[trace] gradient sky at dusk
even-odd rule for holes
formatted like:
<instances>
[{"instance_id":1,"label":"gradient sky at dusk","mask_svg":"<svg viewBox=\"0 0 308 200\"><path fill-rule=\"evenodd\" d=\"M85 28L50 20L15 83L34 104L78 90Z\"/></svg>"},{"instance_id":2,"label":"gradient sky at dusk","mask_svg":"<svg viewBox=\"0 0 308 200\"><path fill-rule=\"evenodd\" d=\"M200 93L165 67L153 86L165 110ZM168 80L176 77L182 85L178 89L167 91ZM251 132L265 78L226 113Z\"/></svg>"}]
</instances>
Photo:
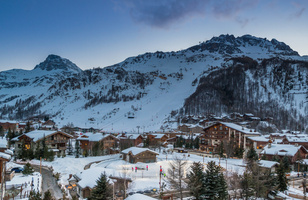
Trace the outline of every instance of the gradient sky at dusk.
<instances>
[{"instance_id":1,"label":"gradient sky at dusk","mask_svg":"<svg viewBox=\"0 0 308 200\"><path fill-rule=\"evenodd\" d=\"M197 44L201 41L205 41L221 34L233 34L237 36L247 34L270 39L274 38L287 44L301 55L308 55L308 0L154 0L37 0L0 0L0 71L16 68L32 69L50 54L55 54L69 59L83 69L87 69L95 67L103 67L121 62L126 58L147 52L164 51L177 51Z\"/></svg>"}]
</instances>

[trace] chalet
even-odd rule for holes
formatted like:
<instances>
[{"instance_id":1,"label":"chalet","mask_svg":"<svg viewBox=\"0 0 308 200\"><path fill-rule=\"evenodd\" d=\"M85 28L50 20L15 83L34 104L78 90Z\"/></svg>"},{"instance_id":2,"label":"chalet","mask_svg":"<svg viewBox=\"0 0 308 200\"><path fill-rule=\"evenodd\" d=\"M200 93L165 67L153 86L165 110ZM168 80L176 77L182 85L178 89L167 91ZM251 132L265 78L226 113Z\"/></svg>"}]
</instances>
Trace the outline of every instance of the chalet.
<instances>
[{"instance_id":1,"label":"chalet","mask_svg":"<svg viewBox=\"0 0 308 200\"><path fill-rule=\"evenodd\" d=\"M257 136L247 137L247 140L246 147L253 147L256 151L259 154L268 143L272 143L273 142L270 137L271 136L267 135L265 136Z\"/></svg>"},{"instance_id":2,"label":"chalet","mask_svg":"<svg viewBox=\"0 0 308 200\"><path fill-rule=\"evenodd\" d=\"M190 132L190 128L189 130L190 125L184 124L179 126L178 125L178 129L179 131L187 133Z\"/></svg>"},{"instance_id":3,"label":"chalet","mask_svg":"<svg viewBox=\"0 0 308 200\"><path fill-rule=\"evenodd\" d=\"M56 123L52 120L47 120L46 122L42 123L41 128L43 130L56 130L57 128Z\"/></svg>"},{"instance_id":4,"label":"chalet","mask_svg":"<svg viewBox=\"0 0 308 200\"><path fill-rule=\"evenodd\" d=\"M273 144L269 143L268 145L264 147L262 152L260 153L260 157L263 156L261 157L265 156L267 160L273 160L274 157L281 159L286 156L287 157L289 158L290 162L294 164L297 160L300 160L306 158L307 153L308 153L306 148L302 146L298 145L282 144Z\"/></svg>"},{"instance_id":5,"label":"chalet","mask_svg":"<svg viewBox=\"0 0 308 200\"><path fill-rule=\"evenodd\" d=\"M147 148L144 148L132 147L127 149L126 149L121 152L122 156L123 156L123 160L125 160L130 163L134 163L141 162L147 163L156 162L156 156L160 154L157 153Z\"/></svg>"},{"instance_id":6,"label":"chalet","mask_svg":"<svg viewBox=\"0 0 308 200\"><path fill-rule=\"evenodd\" d=\"M104 153L110 154L115 153L115 149L118 143L119 139L114 136L110 134L106 135L104 135L100 133L85 133L77 138L78 141L80 141L80 146L82 150L82 154L85 150L86 151L91 154L93 152L93 148L95 145L95 144L99 143L99 146L103 148L102 151L103 149Z\"/></svg>"},{"instance_id":7,"label":"chalet","mask_svg":"<svg viewBox=\"0 0 308 200\"><path fill-rule=\"evenodd\" d=\"M261 168L267 169L271 171L273 173L275 172L276 168L279 164L278 162L274 161L263 160L259 160L259 162L258 162Z\"/></svg>"},{"instance_id":8,"label":"chalet","mask_svg":"<svg viewBox=\"0 0 308 200\"><path fill-rule=\"evenodd\" d=\"M1 127L5 130L3 131L8 131L9 129L13 131L18 131L19 129L19 123L15 121L2 121L4 120L0 121L0 126L3 126Z\"/></svg>"},{"instance_id":9,"label":"chalet","mask_svg":"<svg viewBox=\"0 0 308 200\"><path fill-rule=\"evenodd\" d=\"M40 130L36 130L21 135L16 137L12 139L12 142L15 142L15 153L17 153L22 147L22 143L24 142L26 150L27 149L33 148L35 151L35 148L37 144L42 142L45 137L45 142L48 148L58 152L62 155L65 154L66 146L68 140L72 138L72 136L66 133L60 131Z\"/></svg>"},{"instance_id":10,"label":"chalet","mask_svg":"<svg viewBox=\"0 0 308 200\"><path fill-rule=\"evenodd\" d=\"M128 134L122 133L122 134L118 136L120 148L123 149L124 149L135 146L143 146L143 142L144 138L142 135L136 134Z\"/></svg>"},{"instance_id":11,"label":"chalet","mask_svg":"<svg viewBox=\"0 0 308 200\"><path fill-rule=\"evenodd\" d=\"M233 123L217 122L216 123L212 125L207 127L204 129L204 133L200 136L200 150L210 152L215 152L222 141L228 141L233 137L239 146L244 146L242 147L246 148L247 141L247 137L253 136L257 136L261 135L261 134L250 129L245 128L242 126Z\"/></svg>"},{"instance_id":12,"label":"chalet","mask_svg":"<svg viewBox=\"0 0 308 200\"><path fill-rule=\"evenodd\" d=\"M154 134L150 133L146 135L147 139L145 140L148 140L150 146L153 146L162 145L167 141L168 137L166 134Z\"/></svg>"},{"instance_id":13,"label":"chalet","mask_svg":"<svg viewBox=\"0 0 308 200\"><path fill-rule=\"evenodd\" d=\"M284 144L300 145L306 147L304 148L308 149L308 135L287 135L283 138L281 143Z\"/></svg>"}]
</instances>

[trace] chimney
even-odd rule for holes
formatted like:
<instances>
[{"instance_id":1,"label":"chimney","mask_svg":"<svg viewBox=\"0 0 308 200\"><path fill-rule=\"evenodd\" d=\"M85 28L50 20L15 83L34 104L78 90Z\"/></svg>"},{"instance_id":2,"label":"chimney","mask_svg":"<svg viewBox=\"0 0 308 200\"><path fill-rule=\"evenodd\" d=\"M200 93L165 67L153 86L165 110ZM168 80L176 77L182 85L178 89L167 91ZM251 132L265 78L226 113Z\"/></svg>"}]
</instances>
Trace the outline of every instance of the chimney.
<instances>
[{"instance_id":1,"label":"chimney","mask_svg":"<svg viewBox=\"0 0 308 200\"><path fill-rule=\"evenodd\" d=\"M271 143L269 143L268 146L268 148L271 148Z\"/></svg>"}]
</instances>

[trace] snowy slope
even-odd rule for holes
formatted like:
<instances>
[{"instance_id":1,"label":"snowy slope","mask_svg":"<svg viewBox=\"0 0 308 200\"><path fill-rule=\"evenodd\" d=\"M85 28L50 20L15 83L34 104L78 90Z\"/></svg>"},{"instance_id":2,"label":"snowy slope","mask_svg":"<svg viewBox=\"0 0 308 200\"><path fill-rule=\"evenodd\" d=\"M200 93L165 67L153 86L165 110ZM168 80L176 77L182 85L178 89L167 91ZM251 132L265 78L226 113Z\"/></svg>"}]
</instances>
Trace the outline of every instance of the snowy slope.
<instances>
[{"instance_id":1,"label":"snowy slope","mask_svg":"<svg viewBox=\"0 0 308 200\"><path fill-rule=\"evenodd\" d=\"M248 35L236 38L232 35L222 35L205 42L182 51L174 52L163 52L147 53L134 57L128 58L122 62L112 66L83 71L69 60L53 55L48 56L46 60L38 65L34 69L29 71L17 69L0 72L0 118L6 118L19 120L38 115L42 116L47 115L51 116L60 126L65 125L69 122L73 122L75 126L100 128L105 131L118 132L137 132L139 126L139 131L155 131L161 128L165 129L175 127L175 123L168 123L172 111L179 112L183 106L187 98L194 94L202 79L214 72L234 66L233 58L248 56L260 64L263 60L278 57L282 60L294 60L294 69L302 73L302 82L299 89L292 93L295 88L286 90L286 94L282 95L275 90L275 86L266 83L273 96L271 100L284 103L288 93L294 94L294 98L285 105L286 109L295 109L302 115L307 115L307 68L298 66L298 62L306 63L307 59L300 56L287 45L276 40L269 40ZM267 93L259 97L268 102ZM247 72L247 78L256 81L253 76ZM272 66L268 63L267 67L270 75ZM209 108L213 105L205 105ZM259 83L258 87L262 87Z\"/></svg>"}]
</instances>

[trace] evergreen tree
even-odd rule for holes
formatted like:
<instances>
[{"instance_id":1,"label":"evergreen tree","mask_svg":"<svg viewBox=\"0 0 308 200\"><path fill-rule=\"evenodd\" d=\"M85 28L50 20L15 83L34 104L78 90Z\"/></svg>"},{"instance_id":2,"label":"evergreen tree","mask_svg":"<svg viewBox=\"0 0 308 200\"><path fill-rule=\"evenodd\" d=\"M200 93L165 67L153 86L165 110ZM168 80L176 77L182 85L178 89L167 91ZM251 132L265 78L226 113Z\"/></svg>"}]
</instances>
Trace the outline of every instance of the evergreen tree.
<instances>
[{"instance_id":1,"label":"evergreen tree","mask_svg":"<svg viewBox=\"0 0 308 200\"><path fill-rule=\"evenodd\" d=\"M4 137L4 130L2 126L0 126L0 137Z\"/></svg>"},{"instance_id":2,"label":"evergreen tree","mask_svg":"<svg viewBox=\"0 0 308 200\"><path fill-rule=\"evenodd\" d=\"M30 191L29 198L29 200L41 200L41 196L39 192L34 191L36 190L31 190L33 191Z\"/></svg>"},{"instance_id":3,"label":"evergreen tree","mask_svg":"<svg viewBox=\"0 0 308 200\"><path fill-rule=\"evenodd\" d=\"M236 145L234 149L234 156L238 158L243 158L243 156L244 150L242 146L240 146Z\"/></svg>"},{"instance_id":4,"label":"evergreen tree","mask_svg":"<svg viewBox=\"0 0 308 200\"><path fill-rule=\"evenodd\" d=\"M282 160L282 163L281 163L286 172L289 172L290 170L290 161L288 157L286 156L284 156Z\"/></svg>"},{"instance_id":5,"label":"evergreen tree","mask_svg":"<svg viewBox=\"0 0 308 200\"><path fill-rule=\"evenodd\" d=\"M227 185L223 175L219 166L215 165L215 162L212 161L208 163L206 172L203 180L204 188L204 192L202 196L204 200L205 199L214 200L219 199L223 199L226 197L227 193Z\"/></svg>"},{"instance_id":6,"label":"evergreen tree","mask_svg":"<svg viewBox=\"0 0 308 200\"><path fill-rule=\"evenodd\" d=\"M219 146L219 151L218 153L221 159L222 158L224 157L224 144L222 140Z\"/></svg>"},{"instance_id":7,"label":"evergreen tree","mask_svg":"<svg viewBox=\"0 0 308 200\"><path fill-rule=\"evenodd\" d=\"M50 191L48 190L44 193L44 197L43 200L52 200L53 199Z\"/></svg>"},{"instance_id":8,"label":"evergreen tree","mask_svg":"<svg viewBox=\"0 0 308 200\"><path fill-rule=\"evenodd\" d=\"M75 145L75 149L76 153L75 151L76 155L75 157L78 158L80 157L80 147L79 142L77 139Z\"/></svg>"},{"instance_id":9,"label":"evergreen tree","mask_svg":"<svg viewBox=\"0 0 308 200\"><path fill-rule=\"evenodd\" d=\"M258 156L254 148L252 146L248 151L246 156L247 166L252 166L252 164L258 160Z\"/></svg>"},{"instance_id":10,"label":"evergreen tree","mask_svg":"<svg viewBox=\"0 0 308 200\"><path fill-rule=\"evenodd\" d=\"M99 142L97 142L93 145L92 150L92 156L99 156L99 145L100 147Z\"/></svg>"},{"instance_id":11,"label":"evergreen tree","mask_svg":"<svg viewBox=\"0 0 308 200\"><path fill-rule=\"evenodd\" d=\"M287 190L288 186L288 180L286 176L286 169L283 164L283 162L280 162L279 166L276 168L277 180L277 190L282 192L286 190Z\"/></svg>"},{"instance_id":12,"label":"evergreen tree","mask_svg":"<svg viewBox=\"0 0 308 200\"><path fill-rule=\"evenodd\" d=\"M102 173L98 180L96 180L96 185L92 191L90 197L87 199L92 200L110 200L113 198L112 187L107 178L106 174L104 173L103 175Z\"/></svg>"},{"instance_id":13,"label":"evergreen tree","mask_svg":"<svg viewBox=\"0 0 308 200\"><path fill-rule=\"evenodd\" d=\"M201 163L199 162L194 162L192 166L191 165L191 170L188 176L189 181L188 182L188 187L191 193L195 198L196 200L200 200L202 199L201 196L203 192L203 180L204 174L202 168L203 167Z\"/></svg>"},{"instance_id":14,"label":"evergreen tree","mask_svg":"<svg viewBox=\"0 0 308 200\"><path fill-rule=\"evenodd\" d=\"M25 129L25 133L26 133L30 132L31 128L31 126L29 120L26 124Z\"/></svg>"},{"instance_id":15,"label":"evergreen tree","mask_svg":"<svg viewBox=\"0 0 308 200\"><path fill-rule=\"evenodd\" d=\"M21 172L25 175L28 175L33 173L34 171L30 163L29 162L24 166L24 170Z\"/></svg>"},{"instance_id":16,"label":"evergreen tree","mask_svg":"<svg viewBox=\"0 0 308 200\"><path fill-rule=\"evenodd\" d=\"M241 176L240 186L241 186L242 195L244 198L246 200L250 199L250 198L254 193L254 191L252 189L252 183L253 185L251 174L247 172L243 172L245 173Z\"/></svg>"},{"instance_id":17,"label":"evergreen tree","mask_svg":"<svg viewBox=\"0 0 308 200\"><path fill-rule=\"evenodd\" d=\"M199 149L199 137L196 137L194 141L194 147L195 149Z\"/></svg>"},{"instance_id":18,"label":"evergreen tree","mask_svg":"<svg viewBox=\"0 0 308 200\"><path fill-rule=\"evenodd\" d=\"M68 148L68 155L72 155L73 154L72 150L71 139L69 139Z\"/></svg>"}]
</instances>

